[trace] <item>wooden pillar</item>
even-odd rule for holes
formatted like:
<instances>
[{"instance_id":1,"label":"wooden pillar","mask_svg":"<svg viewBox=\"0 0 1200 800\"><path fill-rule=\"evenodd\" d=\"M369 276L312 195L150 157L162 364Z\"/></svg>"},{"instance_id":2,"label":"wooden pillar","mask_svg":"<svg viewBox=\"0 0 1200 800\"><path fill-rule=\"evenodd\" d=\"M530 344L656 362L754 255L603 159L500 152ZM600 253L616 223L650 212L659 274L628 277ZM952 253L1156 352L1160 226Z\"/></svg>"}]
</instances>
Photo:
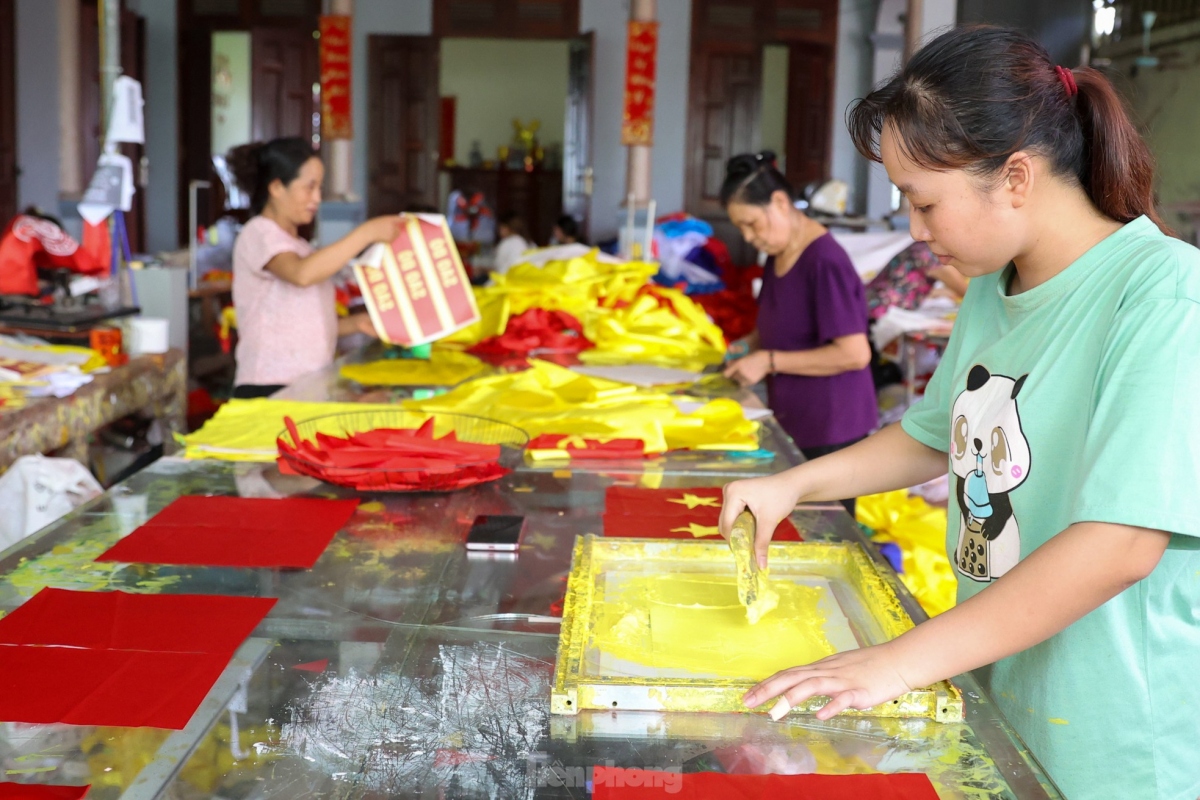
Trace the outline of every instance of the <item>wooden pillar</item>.
<instances>
[{"instance_id":1,"label":"wooden pillar","mask_svg":"<svg viewBox=\"0 0 1200 800\"><path fill-rule=\"evenodd\" d=\"M331 199L344 200L355 200L353 188L353 139L333 139L327 143L325 160L328 168L328 193ZM354 0L330 0L329 9L331 14L353 16L354 12ZM358 136L363 132L355 130L353 135ZM355 99L351 97L352 105Z\"/></svg>"},{"instance_id":2,"label":"wooden pillar","mask_svg":"<svg viewBox=\"0 0 1200 800\"><path fill-rule=\"evenodd\" d=\"M645 207L651 198L652 180L652 145L635 145L628 148L627 175L625 198L632 197L635 206ZM656 0L631 0L630 7L631 21L644 21L648 22L656 20Z\"/></svg>"}]
</instances>

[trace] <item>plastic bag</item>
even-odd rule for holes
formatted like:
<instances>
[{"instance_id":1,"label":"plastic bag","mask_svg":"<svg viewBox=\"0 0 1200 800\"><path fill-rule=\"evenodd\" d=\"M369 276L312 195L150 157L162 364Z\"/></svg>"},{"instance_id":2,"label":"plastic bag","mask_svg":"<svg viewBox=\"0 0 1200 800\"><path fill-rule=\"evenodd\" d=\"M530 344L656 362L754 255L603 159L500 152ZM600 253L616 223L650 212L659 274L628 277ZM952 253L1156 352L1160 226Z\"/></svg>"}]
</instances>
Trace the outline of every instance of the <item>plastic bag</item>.
<instances>
[{"instance_id":1,"label":"plastic bag","mask_svg":"<svg viewBox=\"0 0 1200 800\"><path fill-rule=\"evenodd\" d=\"M0 479L0 550L6 549L102 493L102 489L90 472L76 460L63 458L49 458L39 455L19 457Z\"/></svg>"}]
</instances>

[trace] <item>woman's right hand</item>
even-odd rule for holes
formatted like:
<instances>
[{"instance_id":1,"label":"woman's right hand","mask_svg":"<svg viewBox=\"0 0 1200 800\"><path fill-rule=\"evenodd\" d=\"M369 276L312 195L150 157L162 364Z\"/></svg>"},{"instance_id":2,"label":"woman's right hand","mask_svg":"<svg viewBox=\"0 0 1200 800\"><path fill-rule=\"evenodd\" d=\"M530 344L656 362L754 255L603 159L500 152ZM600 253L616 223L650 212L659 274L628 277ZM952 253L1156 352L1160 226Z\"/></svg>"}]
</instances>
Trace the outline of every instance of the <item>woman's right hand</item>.
<instances>
[{"instance_id":1,"label":"woman's right hand","mask_svg":"<svg viewBox=\"0 0 1200 800\"><path fill-rule=\"evenodd\" d=\"M385 215L373 218L363 223L360 227L369 242L373 243L378 242L391 244L400 234L404 224L404 215Z\"/></svg>"},{"instance_id":2,"label":"woman's right hand","mask_svg":"<svg viewBox=\"0 0 1200 800\"><path fill-rule=\"evenodd\" d=\"M760 568L766 568L768 546L779 523L790 515L799 501L803 491L795 473L791 470L771 476L735 481L724 486L724 500L719 523L720 533L727 538L738 515L744 510L749 510L755 518L755 551Z\"/></svg>"}]
</instances>

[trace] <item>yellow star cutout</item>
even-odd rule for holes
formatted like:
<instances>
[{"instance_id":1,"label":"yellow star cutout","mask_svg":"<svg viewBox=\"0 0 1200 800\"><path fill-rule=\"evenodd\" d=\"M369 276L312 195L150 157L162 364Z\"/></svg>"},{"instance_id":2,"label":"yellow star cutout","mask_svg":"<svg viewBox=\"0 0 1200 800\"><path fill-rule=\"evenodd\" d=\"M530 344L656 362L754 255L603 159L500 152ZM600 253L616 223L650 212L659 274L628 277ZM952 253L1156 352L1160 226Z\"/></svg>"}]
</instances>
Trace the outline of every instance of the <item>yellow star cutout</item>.
<instances>
[{"instance_id":1,"label":"yellow star cutout","mask_svg":"<svg viewBox=\"0 0 1200 800\"><path fill-rule=\"evenodd\" d=\"M703 497L689 493L685 493L682 498L669 498L668 502L684 505L690 510L699 507L720 507L720 502L717 498L711 497Z\"/></svg>"},{"instance_id":2,"label":"yellow star cutout","mask_svg":"<svg viewBox=\"0 0 1200 800\"><path fill-rule=\"evenodd\" d=\"M671 529L672 532L690 533L693 537L698 538L720 535L718 526L705 526L692 522L686 527Z\"/></svg>"}]
</instances>

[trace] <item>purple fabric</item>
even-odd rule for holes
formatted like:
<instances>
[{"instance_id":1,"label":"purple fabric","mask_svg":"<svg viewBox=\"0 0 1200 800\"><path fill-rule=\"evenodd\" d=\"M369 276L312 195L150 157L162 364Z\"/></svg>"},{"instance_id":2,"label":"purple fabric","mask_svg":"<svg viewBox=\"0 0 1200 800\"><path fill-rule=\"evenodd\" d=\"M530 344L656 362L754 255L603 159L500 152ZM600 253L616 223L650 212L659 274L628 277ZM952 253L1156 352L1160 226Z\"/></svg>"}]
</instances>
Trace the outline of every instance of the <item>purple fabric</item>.
<instances>
[{"instance_id":1,"label":"purple fabric","mask_svg":"<svg viewBox=\"0 0 1200 800\"><path fill-rule=\"evenodd\" d=\"M783 278L775 276L773 257L764 267L764 280L759 300L758 328L762 349L783 351L811 350L830 343L835 338L867 332L867 311L864 288L845 251L828 233L811 242ZM781 425L801 450L845 443L866 435L877 423L877 405L870 367L829 377L775 375L768 378L769 404Z\"/></svg>"}]
</instances>

